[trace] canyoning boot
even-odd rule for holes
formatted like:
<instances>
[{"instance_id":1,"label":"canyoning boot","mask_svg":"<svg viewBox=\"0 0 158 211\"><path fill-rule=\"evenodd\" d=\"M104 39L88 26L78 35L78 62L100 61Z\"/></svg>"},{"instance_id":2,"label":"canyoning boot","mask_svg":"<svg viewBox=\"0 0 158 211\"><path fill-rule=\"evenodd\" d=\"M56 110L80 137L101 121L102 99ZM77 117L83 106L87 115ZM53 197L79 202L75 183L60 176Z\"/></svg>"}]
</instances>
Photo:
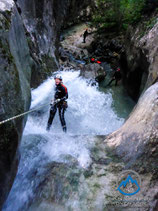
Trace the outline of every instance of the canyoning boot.
<instances>
[{"instance_id":1,"label":"canyoning boot","mask_svg":"<svg viewBox=\"0 0 158 211\"><path fill-rule=\"evenodd\" d=\"M66 134L67 130L66 126L63 126L63 130Z\"/></svg>"},{"instance_id":2,"label":"canyoning boot","mask_svg":"<svg viewBox=\"0 0 158 211\"><path fill-rule=\"evenodd\" d=\"M47 124L47 127L46 129L49 133L51 125L49 124Z\"/></svg>"}]
</instances>

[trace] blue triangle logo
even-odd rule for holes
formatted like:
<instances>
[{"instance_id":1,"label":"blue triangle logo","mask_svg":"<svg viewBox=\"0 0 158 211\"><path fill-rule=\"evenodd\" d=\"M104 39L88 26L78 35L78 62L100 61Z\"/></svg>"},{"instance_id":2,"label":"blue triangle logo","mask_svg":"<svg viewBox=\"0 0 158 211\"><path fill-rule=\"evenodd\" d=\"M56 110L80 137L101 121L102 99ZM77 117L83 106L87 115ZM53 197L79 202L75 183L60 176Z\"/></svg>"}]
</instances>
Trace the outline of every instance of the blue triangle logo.
<instances>
[{"instance_id":1,"label":"blue triangle logo","mask_svg":"<svg viewBox=\"0 0 158 211\"><path fill-rule=\"evenodd\" d=\"M126 180L121 182L121 183L117 189L121 194L130 196L134 195L140 191L140 187L137 182L137 180L134 180L129 174ZM128 184L135 184L137 186L137 190L135 192L131 193L125 193L124 190L123 192L121 188L125 188Z\"/></svg>"}]
</instances>

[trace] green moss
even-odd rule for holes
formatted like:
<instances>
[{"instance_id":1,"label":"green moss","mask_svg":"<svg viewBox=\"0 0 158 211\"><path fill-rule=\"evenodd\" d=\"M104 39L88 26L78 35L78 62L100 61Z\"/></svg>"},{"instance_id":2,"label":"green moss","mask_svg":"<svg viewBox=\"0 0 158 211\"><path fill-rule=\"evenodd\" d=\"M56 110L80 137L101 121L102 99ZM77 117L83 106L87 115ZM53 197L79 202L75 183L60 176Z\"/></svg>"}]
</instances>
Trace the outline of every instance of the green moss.
<instances>
[{"instance_id":1,"label":"green moss","mask_svg":"<svg viewBox=\"0 0 158 211\"><path fill-rule=\"evenodd\" d=\"M92 186L95 188L96 188L100 189L101 187L101 185L97 183L96 183Z\"/></svg>"},{"instance_id":2,"label":"green moss","mask_svg":"<svg viewBox=\"0 0 158 211\"><path fill-rule=\"evenodd\" d=\"M152 17L151 19L145 22L145 26L146 30L149 30L154 27L155 24L157 23L158 19L157 17Z\"/></svg>"},{"instance_id":3,"label":"green moss","mask_svg":"<svg viewBox=\"0 0 158 211\"><path fill-rule=\"evenodd\" d=\"M113 150L107 147L106 148L106 153L109 158L111 158L112 162L117 163L121 163L122 162L121 158L119 158Z\"/></svg>"},{"instance_id":4,"label":"green moss","mask_svg":"<svg viewBox=\"0 0 158 211\"><path fill-rule=\"evenodd\" d=\"M7 12L6 10L5 15L1 13L0 14L0 29L6 31L8 31L10 27L11 21L11 12L10 14L8 10Z\"/></svg>"},{"instance_id":5,"label":"green moss","mask_svg":"<svg viewBox=\"0 0 158 211\"><path fill-rule=\"evenodd\" d=\"M151 30L158 21L158 17L153 17L148 20L141 23L141 25L142 29L141 29L139 37L141 39L144 35L145 37L145 33L146 35L149 31L150 30Z\"/></svg>"},{"instance_id":6,"label":"green moss","mask_svg":"<svg viewBox=\"0 0 158 211\"><path fill-rule=\"evenodd\" d=\"M88 170L83 173L86 179L87 178L88 178L92 176L93 175L93 171L92 170Z\"/></svg>"}]
</instances>

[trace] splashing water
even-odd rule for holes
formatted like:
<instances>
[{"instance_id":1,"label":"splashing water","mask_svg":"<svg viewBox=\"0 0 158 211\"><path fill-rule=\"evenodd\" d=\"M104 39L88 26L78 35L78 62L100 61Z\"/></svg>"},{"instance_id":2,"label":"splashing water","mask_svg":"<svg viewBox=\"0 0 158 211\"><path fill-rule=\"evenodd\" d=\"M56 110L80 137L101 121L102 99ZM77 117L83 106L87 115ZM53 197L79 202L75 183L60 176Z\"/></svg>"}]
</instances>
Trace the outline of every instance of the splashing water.
<instances>
[{"instance_id":1,"label":"splashing water","mask_svg":"<svg viewBox=\"0 0 158 211\"><path fill-rule=\"evenodd\" d=\"M40 183L44 180L44 176L47 171L46 164L56 161L57 162L70 162L70 157L76 159L82 168L87 168L91 162L89 149L93 146L93 136L98 135L105 135L119 128L123 123L125 119L118 118L111 105L113 101L111 93L106 93L99 92L97 87L88 86L86 80L79 77L80 71L63 71L62 73L63 80L68 89L69 95L68 104L68 108L66 112L65 117L67 123L68 133L64 134L61 127L58 114L57 113L49 133L45 131L49 115L49 106L46 107L39 111L30 115L27 122L24 132L21 147L21 159L17 176L7 201L3 209L5 211L13 211L23 210L27 210L29 202L33 199L36 189ZM54 95L54 80L50 78L36 89L32 91L32 100L31 109L50 102Z\"/></svg>"},{"instance_id":2,"label":"splashing water","mask_svg":"<svg viewBox=\"0 0 158 211\"><path fill-rule=\"evenodd\" d=\"M111 93L105 94L98 91L97 87L88 86L85 79L79 78L79 72L77 71L75 72L63 72L62 76L64 80L64 84L68 87L69 96L68 105L69 107L65 115L66 120L69 134L79 135L83 134L84 135L104 135L109 133L115 130L121 126L124 120L117 117L112 108L111 107L112 101L113 101ZM38 88L32 92L32 108L43 104L49 102L54 95L54 80L49 79ZM49 114L48 113L49 108L47 107L44 111L42 118L38 116L37 118L30 118L27 125L26 130L32 130L32 124L36 125L35 130L39 129L44 132ZM58 115L56 115L52 128L51 133L61 133L61 127Z\"/></svg>"}]
</instances>

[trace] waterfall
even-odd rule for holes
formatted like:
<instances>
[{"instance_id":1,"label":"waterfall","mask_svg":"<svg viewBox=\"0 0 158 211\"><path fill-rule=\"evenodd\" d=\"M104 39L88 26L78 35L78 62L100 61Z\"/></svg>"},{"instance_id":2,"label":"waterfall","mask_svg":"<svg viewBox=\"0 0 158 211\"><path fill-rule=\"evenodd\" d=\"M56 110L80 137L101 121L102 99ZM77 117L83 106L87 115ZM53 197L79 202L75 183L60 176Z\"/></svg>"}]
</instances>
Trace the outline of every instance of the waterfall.
<instances>
[{"instance_id":1,"label":"waterfall","mask_svg":"<svg viewBox=\"0 0 158 211\"><path fill-rule=\"evenodd\" d=\"M47 172L46 164L54 161L59 162L69 162L70 156L76 159L82 168L86 168L91 164L90 149L93 145L93 138L89 138L98 135L105 135L114 131L120 127L123 123L124 119L117 116L112 107L113 100L111 92L104 93L99 91L98 86L90 86L85 79L79 77L80 73L79 71L62 71L61 74L63 78L63 82L67 86L69 95L68 104L68 108L65 115L68 130L67 134L64 134L61 127L58 112L56 115L53 123L50 132L45 131L49 115L49 106L46 107L30 115L29 116L24 132L20 149L21 151L21 160L19 166L18 173L7 201L2 211L12 211L14 206L14 211L22 210L26 210L29 203L33 198L38 186L44 179L44 177ZM32 90L32 100L31 109L50 102L54 95L54 88L55 86L53 77L48 79L36 89Z\"/></svg>"}]
</instances>

